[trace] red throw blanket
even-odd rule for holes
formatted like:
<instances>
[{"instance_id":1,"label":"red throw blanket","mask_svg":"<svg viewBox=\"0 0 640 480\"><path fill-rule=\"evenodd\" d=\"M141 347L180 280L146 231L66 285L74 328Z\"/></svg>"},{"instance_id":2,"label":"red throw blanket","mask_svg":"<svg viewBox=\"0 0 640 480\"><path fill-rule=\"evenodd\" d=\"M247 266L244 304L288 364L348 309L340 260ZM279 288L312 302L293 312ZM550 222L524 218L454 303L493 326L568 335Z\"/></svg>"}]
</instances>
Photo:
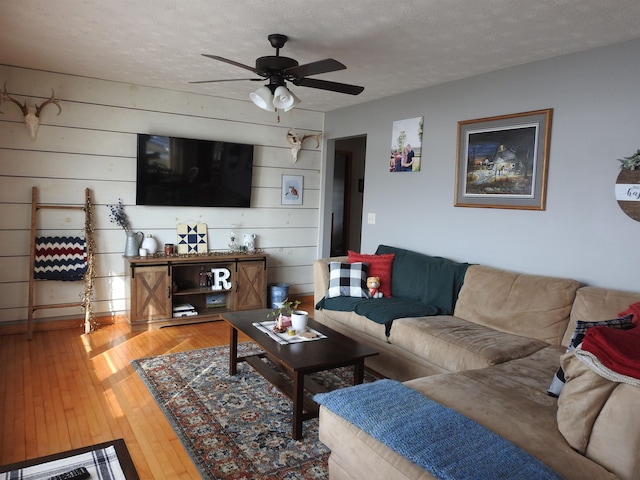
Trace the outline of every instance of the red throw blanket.
<instances>
[{"instance_id":1,"label":"red throw blanket","mask_svg":"<svg viewBox=\"0 0 640 480\"><path fill-rule=\"evenodd\" d=\"M631 377L636 379L640 379L640 328L638 327L627 330L622 330L604 327L594 327L587 330L581 346L581 349L594 355L604 366L617 373Z\"/></svg>"},{"instance_id":2,"label":"red throw blanket","mask_svg":"<svg viewBox=\"0 0 640 480\"><path fill-rule=\"evenodd\" d=\"M638 324L640 319L640 302L630 305L629 308L625 311L620 313L619 316L620 317L630 314L633 314L633 322L634 324Z\"/></svg>"}]
</instances>

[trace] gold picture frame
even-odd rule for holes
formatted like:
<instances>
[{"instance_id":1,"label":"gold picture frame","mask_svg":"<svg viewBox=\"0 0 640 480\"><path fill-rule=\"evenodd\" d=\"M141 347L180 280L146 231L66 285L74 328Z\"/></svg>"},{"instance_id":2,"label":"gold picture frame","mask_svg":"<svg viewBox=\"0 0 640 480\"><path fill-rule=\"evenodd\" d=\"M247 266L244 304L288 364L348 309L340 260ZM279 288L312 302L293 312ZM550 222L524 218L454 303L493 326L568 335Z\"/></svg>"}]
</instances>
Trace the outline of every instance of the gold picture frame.
<instances>
[{"instance_id":1,"label":"gold picture frame","mask_svg":"<svg viewBox=\"0 0 640 480\"><path fill-rule=\"evenodd\" d=\"M455 206L462 207L498 208L511 209L544 210L546 201L546 190L552 118L552 108L534 111L462 121L458 122L458 133Z\"/></svg>"}]
</instances>

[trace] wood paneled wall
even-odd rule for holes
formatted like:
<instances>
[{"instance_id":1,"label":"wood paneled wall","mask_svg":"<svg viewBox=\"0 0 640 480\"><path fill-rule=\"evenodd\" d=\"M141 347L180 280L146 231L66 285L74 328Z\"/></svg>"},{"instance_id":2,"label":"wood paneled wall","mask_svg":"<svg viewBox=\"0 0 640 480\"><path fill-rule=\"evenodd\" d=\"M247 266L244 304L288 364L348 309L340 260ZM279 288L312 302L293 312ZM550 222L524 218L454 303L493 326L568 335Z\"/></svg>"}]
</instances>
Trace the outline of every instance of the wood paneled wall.
<instances>
[{"instance_id":1,"label":"wood paneled wall","mask_svg":"<svg viewBox=\"0 0 640 480\"><path fill-rule=\"evenodd\" d=\"M94 309L98 316L121 315L125 307L124 272L124 232L109 221L108 205L123 200L132 228L154 236L160 244L176 242L176 224L194 221L208 224L209 249L226 249L232 224L237 224L237 233L256 233L258 247L268 252L269 282L288 282L294 294L312 293L312 262L316 257L318 238L319 185L322 154L313 141L306 143L294 165L285 136L289 127L303 133L320 133L323 127L324 114L300 109L282 114L278 124L275 114L260 110L248 100L241 101L0 65L0 83L6 82L8 92L19 100L37 104L50 96L52 87L61 100L62 112L58 117L56 108L48 107L42 114L42 122L36 141L30 141L18 107L9 103L2 104L0 119L0 286L0 325L27 319L30 206L31 186L39 187L41 203L82 204L84 188L92 189L97 246L97 272ZM241 142L255 144L252 209L223 208L147 207L135 205L136 145L137 133L146 133ZM83 224L82 215L46 210L39 218L40 235L80 235ZM38 282L36 303L41 304L77 302L82 283ZM304 202L302 206L281 205L281 179L283 174L304 175ZM72 317L82 314L80 309L37 310L35 318Z\"/></svg>"}]
</instances>

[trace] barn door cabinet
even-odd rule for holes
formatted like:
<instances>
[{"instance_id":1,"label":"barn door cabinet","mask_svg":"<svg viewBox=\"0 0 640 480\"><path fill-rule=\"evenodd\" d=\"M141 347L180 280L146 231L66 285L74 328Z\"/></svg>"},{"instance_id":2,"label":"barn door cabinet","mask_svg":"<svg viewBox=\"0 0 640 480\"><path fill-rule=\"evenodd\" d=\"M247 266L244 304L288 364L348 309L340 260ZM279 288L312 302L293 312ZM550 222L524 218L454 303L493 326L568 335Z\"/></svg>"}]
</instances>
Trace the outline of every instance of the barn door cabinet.
<instances>
[{"instance_id":1,"label":"barn door cabinet","mask_svg":"<svg viewBox=\"0 0 640 480\"><path fill-rule=\"evenodd\" d=\"M131 325L132 330L141 330L213 320L219 320L222 312L267 308L267 287L266 254L221 254L199 255L141 257L125 258L127 298L127 319Z\"/></svg>"}]
</instances>

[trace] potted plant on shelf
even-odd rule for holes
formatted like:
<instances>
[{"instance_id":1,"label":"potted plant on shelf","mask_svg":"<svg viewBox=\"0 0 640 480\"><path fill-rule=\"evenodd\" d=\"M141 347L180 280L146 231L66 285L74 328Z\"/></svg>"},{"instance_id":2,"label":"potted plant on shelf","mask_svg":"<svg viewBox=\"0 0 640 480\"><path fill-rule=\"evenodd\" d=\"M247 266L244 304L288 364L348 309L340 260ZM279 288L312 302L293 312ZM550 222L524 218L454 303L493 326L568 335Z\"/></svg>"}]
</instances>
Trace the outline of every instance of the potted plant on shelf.
<instances>
[{"instance_id":1,"label":"potted plant on shelf","mask_svg":"<svg viewBox=\"0 0 640 480\"><path fill-rule=\"evenodd\" d=\"M291 325L291 315L301 303L299 300L291 301L287 298L281 305L281 306L272 310L267 316L267 318L275 318L275 323L273 330L278 333L282 333L286 331L287 327Z\"/></svg>"}]
</instances>

